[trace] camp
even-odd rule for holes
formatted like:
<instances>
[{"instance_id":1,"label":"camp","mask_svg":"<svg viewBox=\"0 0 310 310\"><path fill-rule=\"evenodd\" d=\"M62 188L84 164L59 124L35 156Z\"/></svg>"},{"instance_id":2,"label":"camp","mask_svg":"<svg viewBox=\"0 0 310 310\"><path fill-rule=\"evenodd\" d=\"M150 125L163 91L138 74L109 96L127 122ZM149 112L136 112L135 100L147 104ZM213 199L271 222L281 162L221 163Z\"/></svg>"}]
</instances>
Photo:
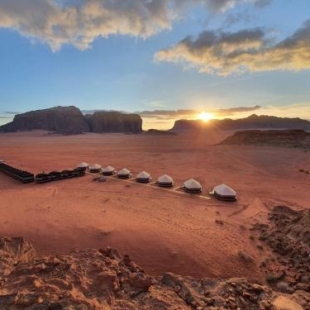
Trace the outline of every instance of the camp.
<instances>
[{"instance_id":1,"label":"camp","mask_svg":"<svg viewBox=\"0 0 310 310\"><path fill-rule=\"evenodd\" d=\"M151 179L151 178L150 174L144 171L143 171L137 175L136 180L137 182L142 183L148 183Z\"/></svg>"},{"instance_id":2,"label":"camp","mask_svg":"<svg viewBox=\"0 0 310 310\"><path fill-rule=\"evenodd\" d=\"M101 167L102 166L98 164L94 164L94 165L89 166L89 171L92 173L98 173L100 171Z\"/></svg>"},{"instance_id":3,"label":"camp","mask_svg":"<svg viewBox=\"0 0 310 310\"><path fill-rule=\"evenodd\" d=\"M161 176L157 179L157 185L161 187L173 187L173 180L169 175L165 174Z\"/></svg>"},{"instance_id":4,"label":"camp","mask_svg":"<svg viewBox=\"0 0 310 310\"><path fill-rule=\"evenodd\" d=\"M191 193L200 193L202 192L202 188L201 184L197 181L193 179L189 179L183 183L183 187L186 192Z\"/></svg>"},{"instance_id":5,"label":"camp","mask_svg":"<svg viewBox=\"0 0 310 310\"><path fill-rule=\"evenodd\" d=\"M213 192L214 196L220 200L227 201L235 201L236 199L236 192L231 188L224 184L219 184L221 185L218 185L213 188Z\"/></svg>"},{"instance_id":6,"label":"camp","mask_svg":"<svg viewBox=\"0 0 310 310\"><path fill-rule=\"evenodd\" d=\"M76 166L76 168L83 169L85 171L89 166L89 164L85 162L81 162L80 164Z\"/></svg>"},{"instance_id":7,"label":"camp","mask_svg":"<svg viewBox=\"0 0 310 310\"><path fill-rule=\"evenodd\" d=\"M124 168L119 171L117 173L118 178L124 179L128 179L129 178L131 173L130 172L128 169Z\"/></svg>"},{"instance_id":8,"label":"camp","mask_svg":"<svg viewBox=\"0 0 310 310\"><path fill-rule=\"evenodd\" d=\"M114 174L115 172L115 168L111 166L108 166L102 169L102 174L105 176L110 176Z\"/></svg>"}]
</instances>

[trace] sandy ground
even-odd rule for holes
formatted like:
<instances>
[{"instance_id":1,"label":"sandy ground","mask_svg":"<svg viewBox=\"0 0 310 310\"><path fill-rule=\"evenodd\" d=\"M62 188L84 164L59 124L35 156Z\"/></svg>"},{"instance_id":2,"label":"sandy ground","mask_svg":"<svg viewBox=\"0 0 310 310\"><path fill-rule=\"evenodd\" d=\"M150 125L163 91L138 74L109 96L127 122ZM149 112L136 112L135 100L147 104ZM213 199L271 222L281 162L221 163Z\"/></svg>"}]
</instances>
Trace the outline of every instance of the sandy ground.
<instances>
[{"instance_id":1,"label":"sandy ground","mask_svg":"<svg viewBox=\"0 0 310 310\"><path fill-rule=\"evenodd\" d=\"M73 168L82 161L114 166L117 170L126 167L135 175L143 170L148 171L154 179L165 173L172 176L177 187L190 178L196 178L203 186L203 198L185 194L177 190L160 189L152 185L143 185L130 181L123 181L113 178L104 183L92 182L93 176L88 174L84 177L45 184L22 184L0 173L0 236L22 236L33 243L39 254L65 253L75 248L85 249L110 246L115 247L123 254L128 254L151 275L159 275L168 271L184 275L218 277L246 276L251 280L259 280L263 278L257 265L268 255L267 250L262 251L257 248L257 241L251 240L249 228L254 222L264 220L269 209L276 205L284 204L297 209L310 207L310 175L299 172L299 169L310 169L310 156L302 150L264 147L214 146L224 135L168 136L164 137L141 135L107 134L89 134L73 136L47 135L39 130L29 133L0 134L0 158L12 165L36 173ZM224 203L208 197L210 187L224 182L238 192L238 203ZM253 256L254 263L249 264L240 259L239 250ZM215 220L222 220L224 225L218 224Z\"/></svg>"}]
</instances>

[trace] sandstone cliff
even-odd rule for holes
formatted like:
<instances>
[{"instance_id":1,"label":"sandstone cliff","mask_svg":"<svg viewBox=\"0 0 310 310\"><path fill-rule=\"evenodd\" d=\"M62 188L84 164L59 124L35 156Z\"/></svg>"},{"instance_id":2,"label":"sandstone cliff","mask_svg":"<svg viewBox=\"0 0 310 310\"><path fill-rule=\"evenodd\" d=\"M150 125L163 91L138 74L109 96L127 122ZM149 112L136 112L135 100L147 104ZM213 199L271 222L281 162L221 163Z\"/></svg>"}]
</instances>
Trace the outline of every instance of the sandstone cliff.
<instances>
[{"instance_id":1,"label":"sandstone cliff","mask_svg":"<svg viewBox=\"0 0 310 310\"><path fill-rule=\"evenodd\" d=\"M137 133L142 132L142 120L140 116L136 114L128 114L117 112L96 112L92 115L84 116L79 109L73 106L68 107L56 107L48 109L32 111L16 115L13 121L0 127L0 131L6 132L23 131L27 131L37 129L45 130L63 134L77 134L85 132L94 132L98 133L105 132L130 132Z\"/></svg>"},{"instance_id":2,"label":"sandstone cliff","mask_svg":"<svg viewBox=\"0 0 310 310\"><path fill-rule=\"evenodd\" d=\"M126 114L114 111L97 111L92 115L88 115L87 118L90 129L90 131L98 133L105 132L127 132L138 133L142 132L142 121L141 117L137 114Z\"/></svg>"},{"instance_id":3,"label":"sandstone cliff","mask_svg":"<svg viewBox=\"0 0 310 310\"><path fill-rule=\"evenodd\" d=\"M232 144L239 145L263 145L270 146L291 147L306 148L310 148L310 133L303 130L268 130L264 131L254 130L247 130L243 131L239 131L235 133L231 136L227 138L219 144L224 144L228 145Z\"/></svg>"},{"instance_id":4,"label":"sandstone cliff","mask_svg":"<svg viewBox=\"0 0 310 310\"><path fill-rule=\"evenodd\" d=\"M283 118L263 115L259 116L254 114L249 117L235 120L231 119L215 120L217 119L211 120L205 124L199 120L177 120L174 125L171 131L176 132L187 132L192 131L213 129L226 130L235 130L258 129L297 129L310 130L310 121L305 120L298 118Z\"/></svg>"},{"instance_id":5,"label":"sandstone cliff","mask_svg":"<svg viewBox=\"0 0 310 310\"><path fill-rule=\"evenodd\" d=\"M32 111L21 114L16 115L11 123L9 123L0 127L0 131L10 132L19 131L27 131L36 129L40 129L44 130L57 132L62 133L70 133L72 134L77 133L88 132L89 128L87 123L83 115L79 109L75 107L71 106L69 107L56 107L48 109Z\"/></svg>"}]
</instances>

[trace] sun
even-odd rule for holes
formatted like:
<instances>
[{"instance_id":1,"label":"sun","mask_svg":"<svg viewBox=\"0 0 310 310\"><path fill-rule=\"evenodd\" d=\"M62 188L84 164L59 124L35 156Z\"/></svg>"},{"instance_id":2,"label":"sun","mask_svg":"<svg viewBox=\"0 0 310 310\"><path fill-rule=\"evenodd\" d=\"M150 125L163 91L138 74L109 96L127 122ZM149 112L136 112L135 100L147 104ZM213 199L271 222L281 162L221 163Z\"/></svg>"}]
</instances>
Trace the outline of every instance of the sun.
<instances>
[{"instance_id":1,"label":"sun","mask_svg":"<svg viewBox=\"0 0 310 310\"><path fill-rule=\"evenodd\" d=\"M202 112L197 115L197 119L204 121L202 122L207 122L215 117L214 116L212 113L204 112Z\"/></svg>"}]
</instances>

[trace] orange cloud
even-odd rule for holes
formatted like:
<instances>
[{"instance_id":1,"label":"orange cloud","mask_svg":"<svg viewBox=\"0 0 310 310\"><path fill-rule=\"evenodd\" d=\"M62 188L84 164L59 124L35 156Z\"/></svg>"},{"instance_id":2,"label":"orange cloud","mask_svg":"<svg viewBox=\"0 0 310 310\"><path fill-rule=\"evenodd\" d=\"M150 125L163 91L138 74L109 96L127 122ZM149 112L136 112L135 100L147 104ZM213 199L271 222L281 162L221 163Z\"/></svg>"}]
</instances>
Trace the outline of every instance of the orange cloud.
<instances>
[{"instance_id":1,"label":"orange cloud","mask_svg":"<svg viewBox=\"0 0 310 310\"><path fill-rule=\"evenodd\" d=\"M99 37L107 37L114 34L126 35L140 37L147 37L155 34L163 30L172 28L173 21L185 13L188 6L201 5L208 9L215 11L222 11L239 4L247 2L257 4L265 2L267 0L152 0L132 0L128 1L118 0L29 0L0 0L0 28L5 28L12 29L27 37L40 40L50 46L52 50L57 51L63 44L70 44L81 50L89 48L92 42Z\"/></svg>"},{"instance_id":2,"label":"orange cloud","mask_svg":"<svg viewBox=\"0 0 310 310\"><path fill-rule=\"evenodd\" d=\"M203 73L222 75L228 75L232 73L241 73L245 71L249 71L256 72L261 71L284 70L295 70L310 69L310 19L306 23L291 36L275 44L272 44L266 33L261 29L244 30L233 33L224 32L220 33L213 31L206 31L202 33L196 38L188 37L181 41L173 47L159 51L155 56L156 61L165 61L179 63L186 67L194 67Z\"/></svg>"}]
</instances>

